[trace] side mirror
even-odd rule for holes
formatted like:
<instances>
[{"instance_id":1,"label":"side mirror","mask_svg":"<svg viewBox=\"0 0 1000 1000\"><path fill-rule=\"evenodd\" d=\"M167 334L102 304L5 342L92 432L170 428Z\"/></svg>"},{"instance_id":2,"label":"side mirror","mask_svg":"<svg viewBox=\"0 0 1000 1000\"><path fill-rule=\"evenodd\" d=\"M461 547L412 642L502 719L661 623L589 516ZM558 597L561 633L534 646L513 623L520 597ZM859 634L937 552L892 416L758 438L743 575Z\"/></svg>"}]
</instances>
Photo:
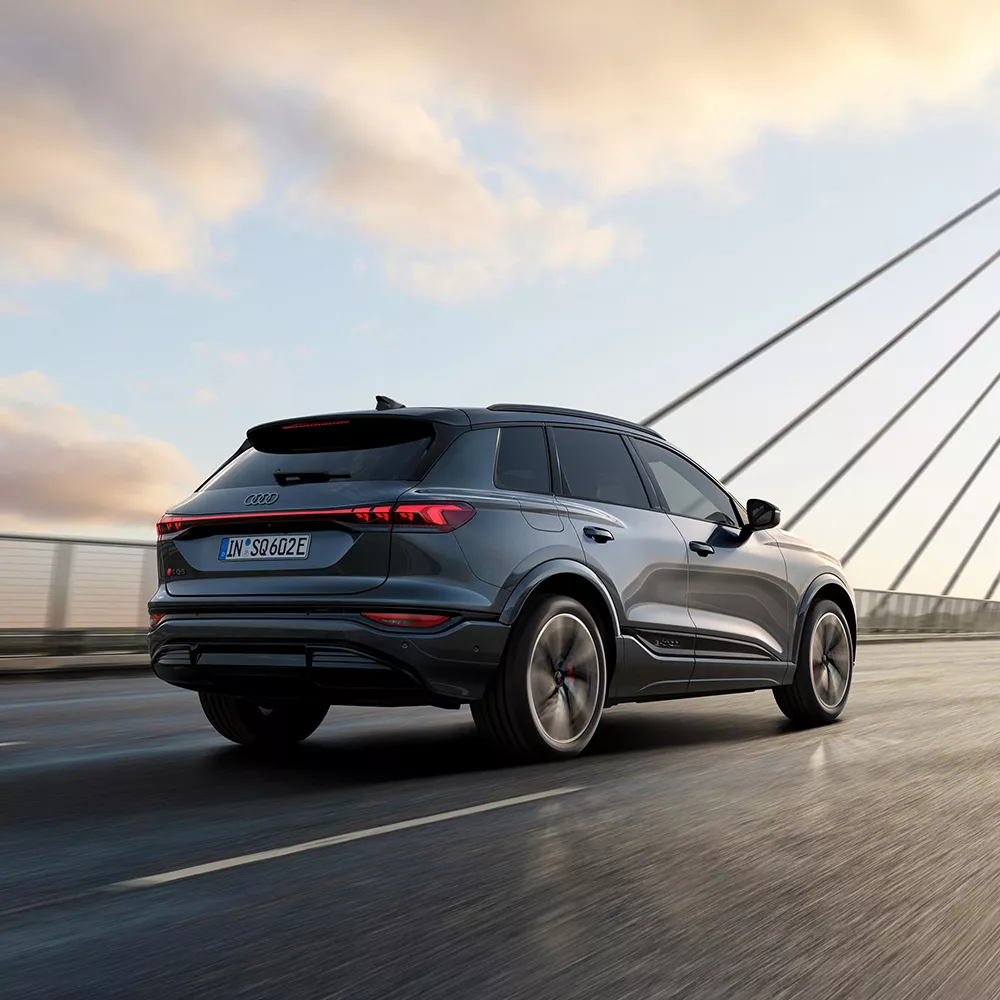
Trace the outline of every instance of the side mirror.
<instances>
[{"instance_id":1,"label":"side mirror","mask_svg":"<svg viewBox=\"0 0 1000 1000\"><path fill-rule=\"evenodd\" d=\"M750 530L754 531L770 529L778 526L781 519L781 511L771 503L760 499L750 499L747 504Z\"/></svg>"}]
</instances>

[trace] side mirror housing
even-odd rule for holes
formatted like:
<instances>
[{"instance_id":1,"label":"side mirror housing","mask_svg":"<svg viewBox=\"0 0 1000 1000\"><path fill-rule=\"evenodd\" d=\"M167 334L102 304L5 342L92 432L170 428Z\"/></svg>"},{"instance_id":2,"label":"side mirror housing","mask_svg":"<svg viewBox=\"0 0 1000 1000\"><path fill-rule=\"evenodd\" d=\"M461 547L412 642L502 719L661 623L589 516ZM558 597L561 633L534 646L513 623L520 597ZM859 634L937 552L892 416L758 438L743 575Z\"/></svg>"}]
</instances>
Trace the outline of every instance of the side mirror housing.
<instances>
[{"instance_id":1,"label":"side mirror housing","mask_svg":"<svg viewBox=\"0 0 1000 1000\"><path fill-rule=\"evenodd\" d=\"M749 520L749 528L753 531L764 530L774 528L780 524L781 512L777 507L766 501L759 499L750 499L747 504L747 509Z\"/></svg>"}]
</instances>

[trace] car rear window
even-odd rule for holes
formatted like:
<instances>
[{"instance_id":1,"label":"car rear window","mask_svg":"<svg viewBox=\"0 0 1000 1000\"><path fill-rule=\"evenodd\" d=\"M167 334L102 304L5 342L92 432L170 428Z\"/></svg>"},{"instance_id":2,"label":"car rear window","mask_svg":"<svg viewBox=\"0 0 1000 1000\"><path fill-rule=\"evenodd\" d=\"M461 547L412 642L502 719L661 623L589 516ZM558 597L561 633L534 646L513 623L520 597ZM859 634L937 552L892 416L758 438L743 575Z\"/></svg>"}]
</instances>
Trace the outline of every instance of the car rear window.
<instances>
[{"instance_id":1,"label":"car rear window","mask_svg":"<svg viewBox=\"0 0 1000 1000\"><path fill-rule=\"evenodd\" d=\"M255 488L294 483L300 475L305 482L312 477L328 477L328 481L411 481L417 478L417 470L434 438L434 426L427 421L361 418L348 421L327 420L273 425L251 432L250 446L232 459L205 485L203 489Z\"/></svg>"}]
</instances>

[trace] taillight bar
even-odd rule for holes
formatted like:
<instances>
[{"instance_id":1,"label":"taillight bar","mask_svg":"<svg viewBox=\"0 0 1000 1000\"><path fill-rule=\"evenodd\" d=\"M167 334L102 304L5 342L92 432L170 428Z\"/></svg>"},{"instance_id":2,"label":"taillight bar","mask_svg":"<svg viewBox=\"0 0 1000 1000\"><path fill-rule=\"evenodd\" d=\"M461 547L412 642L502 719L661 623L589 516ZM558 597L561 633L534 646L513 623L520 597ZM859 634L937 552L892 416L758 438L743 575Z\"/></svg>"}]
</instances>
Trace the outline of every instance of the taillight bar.
<instances>
[{"instance_id":1,"label":"taillight bar","mask_svg":"<svg viewBox=\"0 0 1000 1000\"><path fill-rule=\"evenodd\" d=\"M157 537L176 534L189 528L215 523L243 524L251 521L304 520L333 521L348 524L449 532L467 523L475 514L475 507L460 501L453 502L407 503L392 505L371 505L331 509L265 511L242 513L196 515L165 514L157 523Z\"/></svg>"}]
</instances>

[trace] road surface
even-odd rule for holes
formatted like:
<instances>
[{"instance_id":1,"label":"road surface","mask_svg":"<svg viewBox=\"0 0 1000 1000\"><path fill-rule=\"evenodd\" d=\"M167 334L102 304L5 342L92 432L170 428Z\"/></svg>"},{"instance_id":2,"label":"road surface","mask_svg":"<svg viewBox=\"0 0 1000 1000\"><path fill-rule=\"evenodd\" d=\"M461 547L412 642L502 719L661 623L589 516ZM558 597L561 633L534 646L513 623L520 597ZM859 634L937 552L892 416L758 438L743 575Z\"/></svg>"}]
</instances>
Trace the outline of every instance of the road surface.
<instances>
[{"instance_id":1,"label":"road surface","mask_svg":"<svg viewBox=\"0 0 1000 1000\"><path fill-rule=\"evenodd\" d=\"M863 647L851 701L842 722L818 731L789 729L766 692L609 711L591 750L572 764L500 767L479 747L467 711L335 709L316 736L282 760L260 761L225 743L204 723L195 697L146 678L0 684L0 994L5 1000L74 998L344 1000L427 997L454 1000L561 1000L959 998L1000 997L1000 643L957 642Z\"/></svg>"}]
</instances>

